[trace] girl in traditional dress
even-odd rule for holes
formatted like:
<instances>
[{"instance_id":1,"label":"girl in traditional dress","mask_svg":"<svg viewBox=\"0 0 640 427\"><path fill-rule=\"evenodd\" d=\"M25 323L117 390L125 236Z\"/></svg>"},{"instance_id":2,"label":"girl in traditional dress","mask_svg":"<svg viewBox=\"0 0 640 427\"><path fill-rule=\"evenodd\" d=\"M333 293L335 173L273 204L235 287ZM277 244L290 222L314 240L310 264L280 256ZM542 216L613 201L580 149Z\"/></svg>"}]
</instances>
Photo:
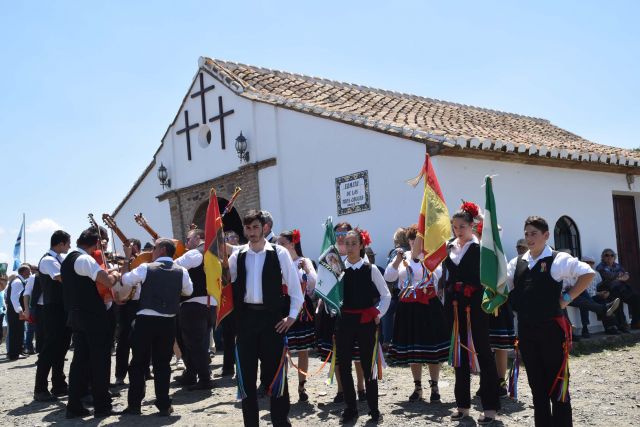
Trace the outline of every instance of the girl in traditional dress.
<instances>
[{"instance_id":1,"label":"girl in traditional dress","mask_svg":"<svg viewBox=\"0 0 640 427\"><path fill-rule=\"evenodd\" d=\"M459 421L468 416L471 402L470 377L472 372L480 372L480 397L484 413L478 420L478 425L487 425L492 423L499 408L498 388L498 379L495 362L489 343L489 315L484 312L481 307L483 291L480 281L480 252L479 241L473 233L474 220L479 214L478 205L467 202L452 216L452 225L455 238L447 245L448 255L443 264L442 272L445 285L445 314L452 331L450 354L450 362L455 368L455 395L457 410L450 418L454 421Z\"/></svg>"},{"instance_id":2,"label":"girl in traditional dress","mask_svg":"<svg viewBox=\"0 0 640 427\"><path fill-rule=\"evenodd\" d=\"M380 346L377 342L378 326L390 303L391 296L381 272L363 259L365 247L369 239L367 233L356 229L348 232L345 241L346 248L345 271L343 279L344 287L344 297L340 315L336 321L336 334L337 353L345 400L347 407L342 415L342 423L353 422L358 416L356 397L351 369L354 347L357 339L359 347L359 357L365 377L366 395L371 417L374 422L379 421L377 375L374 374L376 355Z\"/></svg>"},{"instance_id":3,"label":"girl in traditional dress","mask_svg":"<svg viewBox=\"0 0 640 427\"><path fill-rule=\"evenodd\" d=\"M392 362L399 365L410 364L416 390L409 396L410 401L422 400L422 364L428 364L430 377L430 402L440 402L438 383L441 363L448 360L450 335L447 328L442 304L437 295L437 285L418 257L421 248L415 248L415 240L418 232L417 225L414 224L407 229L407 236L413 252L404 254L402 250L398 250L394 259L385 270L384 277L387 282L399 281L400 298L396 311L392 342L388 351Z\"/></svg>"},{"instance_id":4,"label":"girl in traditional dress","mask_svg":"<svg viewBox=\"0 0 640 427\"><path fill-rule=\"evenodd\" d=\"M301 247L299 230L295 230L283 232L278 236L278 244L286 248L289 252L299 277L305 301L297 320L289 330L287 334L289 351L298 353L299 382L298 391L299 397L299 401L304 402L308 401L308 395L305 390L306 376L304 373L308 372L309 364L309 349L314 348L316 339L315 334L314 313L315 309L311 297L317 281L317 274L310 259L303 257Z\"/></svg>"}]
</instances>

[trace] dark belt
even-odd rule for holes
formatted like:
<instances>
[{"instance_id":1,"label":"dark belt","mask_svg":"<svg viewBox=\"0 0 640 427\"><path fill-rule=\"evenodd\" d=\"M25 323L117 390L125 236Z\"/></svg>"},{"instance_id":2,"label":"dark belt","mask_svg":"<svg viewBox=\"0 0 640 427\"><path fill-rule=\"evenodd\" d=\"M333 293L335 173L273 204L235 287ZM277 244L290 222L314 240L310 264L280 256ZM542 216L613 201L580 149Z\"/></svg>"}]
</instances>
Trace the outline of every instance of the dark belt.
<instances>
[{"instance_id":1,"label":"dark belt","mask_svg":"<svg viewBox=\"0 0 640 427\"><path fill-rule=\"evenodd\" d=\"M257 311L262 311L267 310L267 307L263 304L254 304L246 303L244 304L247 309Z\"/></svg>"}]
</instances>

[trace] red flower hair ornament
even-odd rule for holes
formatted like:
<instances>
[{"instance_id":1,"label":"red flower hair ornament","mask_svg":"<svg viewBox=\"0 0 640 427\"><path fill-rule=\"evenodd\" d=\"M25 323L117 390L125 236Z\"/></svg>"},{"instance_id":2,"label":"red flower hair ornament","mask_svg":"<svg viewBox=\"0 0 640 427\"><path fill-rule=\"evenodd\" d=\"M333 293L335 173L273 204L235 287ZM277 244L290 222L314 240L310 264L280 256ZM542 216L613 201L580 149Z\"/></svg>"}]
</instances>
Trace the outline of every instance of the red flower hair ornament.
<instances>
[{"instance_id":1,"label":"red flower hair ornament","mask_svg":"<svg viewBox=\"0 0 640 427\"><path fill-rule=\"evenodd\" d=\"M300 231L298 229L294 229L292 233L292 243L294 244L296 244L300 243L301 237Z\"/></svg>"},{"instance_id":2,"label":"red flower hair ornament","mask_svg":"<svg viewBox=\"0 0 640 427\"><path fill-rule=\"evenodd\" d=\"M363 246L365 247L369 246L372 242L369 234L367 230L356 228L356 230L360 235L361 241Z\"/></svg>"},{"instance_id":3,"label":"red flower hair ornament","mask_svg":"<svg viewBox=\"0 0 640 427\"><path fill-rule=\"evenodd\" d=\"M479 215L480 209L478 205L472 202L468 202L464 201L460 208L462 210L470 214L474 219Z\"/></svg>"}]
</instances>

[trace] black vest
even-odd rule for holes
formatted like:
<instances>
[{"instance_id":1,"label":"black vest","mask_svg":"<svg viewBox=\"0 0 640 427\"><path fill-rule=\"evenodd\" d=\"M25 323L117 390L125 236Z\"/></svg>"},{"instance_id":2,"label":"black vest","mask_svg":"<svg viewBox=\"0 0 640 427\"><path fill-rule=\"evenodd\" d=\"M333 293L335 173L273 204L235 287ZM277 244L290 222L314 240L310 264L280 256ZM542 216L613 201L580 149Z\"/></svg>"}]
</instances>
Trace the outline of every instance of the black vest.
<instances>
[{"instance_id":1,"label":"black vest","mask_svg":"<svg viewBox=\"0 0 640 427\"><path fill-rule=\"evenodd\" d=\"M7 295L6 300L7 311L11 313L16 313L14 309L13 305L11 301L12 291L13 293L12 285L15 279L8 285L7 291ZM23 284L23 288L19 295L19 303L23 311L25 310L23 298L24 291L26 287L26 282L19 277L15 277Z\"/></svg>"},{"instance_id":2,"label":"black vest","mask_svg":"<svg viewBox=\"0 0 640 427\"><path fill-rule=\"evenodd\" d=\"M480 245L472 242L457 266L448 256L443 263L443 276L446 276L445 286L444 288L447 300L457 300L462 307L469 305L475 307L479 307L481 303L483 293L480 281ZM473 287L473 292L470 297L465 295L464 285L469 285ZM456 285L461 283L461 287Z\"/></svg>"},{"instance_id":3,"label":"black vest","mask_svg":"<svg viewBox=\"0 0 640 427\"><path fill-rule=\"evenodd\" d=\"M376 305L380 297L380 295L371 277L372 273L371 270L372 266L368 263L364 263L359 269L346 268L343 278L344 290L342 309L366 309Z\"/></svg>"},{"instance_id":4,"label":"black vest","mask_svg":"<svg viewBox=\"0 0 640 427\"><path fill-rule=\"evenodd\" d=\"M206 282L206 278L204 270L204 263L202 262L199 266L192 268L188 270L189 275L193 284L193 291L192 295L188 296L181 296L181 302L185 301L192 298L197 297L207 296Z\"/></svg>"},{"instance_id":5,"label":"black vest","mask_svg":"<svg viewBox=\"0 0 640 427\"><path fill-rule=\"evenodd\" d=\"M61 275L64 285L62 288L63 294L64 307L68 314L68 324L72 329L84 331L99 328L106 328L108 323L107 320L107 313L105 305L97 290L96 282L89 277L80 275L75 272L74 266L76 261L82 254L77 251L73 251L66 257L61 266Z\"/></svg>"},{"instance_id":6,"label":"black vest","mask_svg":"<svg viewBox=\"0 0 640 427\"><path fill-rule=\"evenodd\" d=\"M42 294L42 288L41 283L40 274L41 273L37 272L34 275L34 281L33 288L30 301L30 308L33 308L37 306L38 299L39 299Z\"/></svg>"},{"instance_id":7,"label":"black vest","mask_svg":"<svg viewBox=\"0 0 640 427\"><path fill-rule=\"evenodd\" d=\"M287 296L283 291L282 282L282 273L276 249L274 244L273 250L265 250L265 259L262 271L262 284L263 304L269 311L283 315L288 314L290 305ZM247 250L245 249L238 254L237 263L237 278L233 286L234 307L240 308L244 306L244 298L246 294L246 277L247 279L246 260Z\"/></svg>"},{"instance_id":8,"label":"black vest","mask_svg":"<svg viewBox=\"0 0 640 427\"><path fill-rule=\"evenodd\" d=\"M558 252L553 251L551 256L540 259L530 271L527 262L519 255L514 276L514 288L510 293L509 298L512 304L512 308L518 313L518 322L537 322L549 320L562 314L559 301L562 289L562 281L555 281L551 275L551 267Z\"/></svg>"},{"instance_id":9,"label":"black vest","mask_svg":"<svg viewBox=\"0 0 640 427\"><path fill-rule=\"evenodd\" d=\"M43 302L45 305L52 304L63 304L63 293L62 284L54 280L47 274L40 274L41 282L41 287L43 295ZM46 257L51 255L47 253L41 258L40 262L42 262L42 259Z\"/></svg>"},{"instance_id":10,"label":"black vest","mask_svg":"<svg viewBox=\"0 0 640 427\"><path fill-rule=\"evenodd\" d=\"M177 314L179 309L179 304L182 291L183 269L172 262L154 262L147 265L147 274L141 288L139 310L150 309L162 314L173 315Z\"/></svg>"}]
</instances>

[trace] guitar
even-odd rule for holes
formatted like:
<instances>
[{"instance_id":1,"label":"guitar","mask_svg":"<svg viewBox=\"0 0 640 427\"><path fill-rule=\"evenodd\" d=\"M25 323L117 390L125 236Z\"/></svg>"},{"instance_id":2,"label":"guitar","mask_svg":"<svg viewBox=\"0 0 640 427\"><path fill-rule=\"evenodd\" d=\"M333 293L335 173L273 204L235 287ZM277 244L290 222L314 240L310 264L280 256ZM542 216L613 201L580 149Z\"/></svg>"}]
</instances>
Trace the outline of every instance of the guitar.
<instances>
[{"instance_id":1,"label":"guitar","mask_svg":"<svg viewBox=\"0 0 640 427\"><path fill-rule=\"evenodd\" d=\"M157 232L149 225L147 221L144 217L142 213L133 216L136 222L136 223L146 230L150 235L154 241L161 238ZM170 239L175 243L176 249L173 259L175 259L179 257L185 253L186 249L183 242L179 240L175 239Z\"/></svg>"},{"instance_id":2,"label":"guitar","mask_svg":"<svg viewBox=\"0 0 640 427\"><path fill-rule=\"evenodd\" d=\"M97 230L99 238L99 248L101 249L97 249L92 253L90 254L96 261L104 271L108 271L108 266L105 259L105 248L102 244L102 233L100 232L100 228L94 218L92 213L88 213L88 218L91 226ZM97 282L96 281L96 286L99 294L102 300L107 303L113 300L113 296L109 288Z\"/></svg>"}]
</instances>

